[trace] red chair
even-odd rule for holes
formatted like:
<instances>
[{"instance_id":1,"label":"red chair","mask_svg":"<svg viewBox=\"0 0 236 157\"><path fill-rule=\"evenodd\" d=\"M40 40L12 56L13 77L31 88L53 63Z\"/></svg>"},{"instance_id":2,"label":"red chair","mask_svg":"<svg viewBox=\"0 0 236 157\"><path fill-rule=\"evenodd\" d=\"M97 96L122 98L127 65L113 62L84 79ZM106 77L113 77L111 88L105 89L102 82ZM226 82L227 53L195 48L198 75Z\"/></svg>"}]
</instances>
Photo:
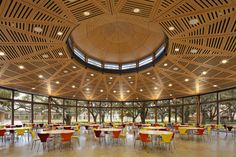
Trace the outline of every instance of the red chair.
<instances>
[{"instance_id":1,"label":"red chair","mask_svg":"<svg viewBox=\"0 0 236 157\"><path fill-rule=\"evenodd\" d=\"M101 142L100 138L101 139L105 136L101 136L101 131L100 130L96 130L95 128L94 132L95 138L99 139L99 143Z\"/></svg>"},{"instance_id":2,"label":"red chair","mask_svg":"<svg viewBox=\"0 0 236 157\"><path fill-rule=\"evenodd\" d=\"M43 148L44 151L47 147L47 144L49 136L49 134L39 133L38 132L38 136L42 144ZM37 152L38 150L39 152L39 149L40 145L39 144Z\"/></svg>"},{"instance_id":3,"label":"red chair","mask_svg":"<svg viewBox=\"0 0 236 157\"><path fill-rule=\"evenodd\" d=\"M63 128L66 130L72 130L70 126L67 126Z\"/></svg>"},{"instance_id":4,"label":"red chair","mask_svg":"<svg viewBox=\"0 0 236 157\"><path fill-rule=\"evenodd\" d=\"M142 141L144 147L144 144L152 142L149 138L149 136L150 135L146 134L139 133L140 137L141 142Z\"/></svg>"},{"instance_id":5,"label":"red chair","mask_svg":"<svg viewBox=\"0 0 236 157\"><path fill-rule=\"evenodd\" d=\"M0 137L2 138L2 142L5 142L6 141L6 137L5 136L6 130L4 129L2 130L0 130Z\"/></svg>"},{"instance_id":6,"label":"red chair","mask_svg":"<svg viewBox=\"0 0 236 157\"><path fill-rule=\"evenodd\" d=\"M203 128L199 129L197 129L197 133L195 134L200 135L204 135L204 133L205 129Z\"/></svg>"},{"instance_id":7,"label":"red chair","mask_svg":"<svg viewBox=\"0 0 236 157\"><path fill-rule=\"evenodd\" d=\"M61 136L61 140L62 138L60 148L61 149L63 145L68 144L69 144L69 147L71 147L71 138L73 134L74 133L62 133Z\"/></svg>"},{"instance_id":8,"label":"red chair","mask_svg":"<svg viewBox=\"0 0 236 157\"><path fill-rule=\"evenodd\" d=\"M118 143L118 141L120 136L121 131L114 131L112 132L113 136L113 140L116 139Z\"/></svg>"},{"instance_id":9,"label":"red chair","mask_svg":"<svg viewBox=\"0 0 236 157\"><path fill-rule=\"evenodd\" d=\"M99 126L98 125L94 125L93 127L94 129L98 129Z\"/></svg>"}]
</instances>

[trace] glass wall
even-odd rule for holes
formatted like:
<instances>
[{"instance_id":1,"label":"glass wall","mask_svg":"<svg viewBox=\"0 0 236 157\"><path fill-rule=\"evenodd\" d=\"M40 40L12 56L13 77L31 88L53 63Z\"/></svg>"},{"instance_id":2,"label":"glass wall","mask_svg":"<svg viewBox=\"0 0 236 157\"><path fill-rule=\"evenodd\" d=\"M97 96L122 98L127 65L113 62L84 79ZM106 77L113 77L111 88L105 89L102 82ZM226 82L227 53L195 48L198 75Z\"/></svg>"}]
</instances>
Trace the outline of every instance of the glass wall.
<instances>
[{"instance_id":1,"label":"glass wall","mask_svg":"<svg viewBox=\"0 0 236 157\"><path fill-rule=\"evenodd\" d=\"M225 90L218 92L201 95L168 100L146 101L122 102L116 102L84 101L61 98L36 95L4 88L0 88L0 124L12 124L21 125L25 123L67 123L67 117L71 117L71 123L82 122L94 122L98 123L109 122L142 122L155 123L156 121L160 123L180 123L195 124L199 122L202 124L215 124L219 123L224 124L236 124L236 89Z\"/></svg>"}]
</instances>

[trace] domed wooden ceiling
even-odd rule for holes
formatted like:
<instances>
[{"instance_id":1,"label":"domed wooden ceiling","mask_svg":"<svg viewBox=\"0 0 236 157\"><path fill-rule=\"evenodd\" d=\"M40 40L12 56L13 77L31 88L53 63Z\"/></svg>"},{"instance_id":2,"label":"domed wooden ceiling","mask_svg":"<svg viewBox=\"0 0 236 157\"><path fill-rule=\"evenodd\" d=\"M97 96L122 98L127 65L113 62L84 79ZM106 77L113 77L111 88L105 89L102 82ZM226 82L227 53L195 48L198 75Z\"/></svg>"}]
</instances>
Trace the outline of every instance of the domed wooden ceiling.
<instances>
[{"instance_id":1,"label":"domed wooden ceiling","mask_svg":"<svg viewBox=\"0 0 236 157\"><path fill-rule=\"evenodd\" d=\"M149 100L184 96L214 91L231 87L236 86L236 1L234 0L82 0L0 0L0 42L0 85L3 86L40 94L90 100L112 100L116 101L139 100ZM77 26L99 16L110 15L117 15L126 17L134 21L147 21L159 23L162 29L169 38L168 55L162 58L155 66L140 72L121 75L109 74L103 73L86 68L71 58L67 48L66 41L72 30Z\"/></svg>"}]
</instances>

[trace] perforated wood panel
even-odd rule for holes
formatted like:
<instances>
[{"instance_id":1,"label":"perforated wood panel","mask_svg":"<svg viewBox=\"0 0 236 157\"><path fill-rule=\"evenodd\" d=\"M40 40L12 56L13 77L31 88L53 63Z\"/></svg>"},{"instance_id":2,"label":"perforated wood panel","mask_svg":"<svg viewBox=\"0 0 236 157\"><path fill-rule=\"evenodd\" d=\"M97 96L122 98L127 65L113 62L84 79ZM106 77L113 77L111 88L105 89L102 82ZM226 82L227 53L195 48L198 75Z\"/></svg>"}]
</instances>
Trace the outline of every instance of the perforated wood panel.
<instances>
[{"instance_id":1,"label":"perforated wood panel","mask_svg":"<svg viewBox=\"0 0 236 157\"><path fill-rule=\"evenodd\" d=\"M236 1L234 0L82 0L30 0L0 0L0 86L4 86L21 90L48 95L91 100L116 100L120 101L133 100L150 100L190 95L214 91L231 87L236 86ZM123 16L137 23L142 21L159 23L169 39L168 50L168 55L164 57L154 66L146 70L128 74L117 75L113 74L108 74L92 70L81 65L71 57L66 44L67 39L73 29L96 17L101 17L105 15L118 16ZM139 9L139 12L134 13L134 9ZM89 12L89 15L85 16L85 12Z\"/></svg>"}]
</instances>

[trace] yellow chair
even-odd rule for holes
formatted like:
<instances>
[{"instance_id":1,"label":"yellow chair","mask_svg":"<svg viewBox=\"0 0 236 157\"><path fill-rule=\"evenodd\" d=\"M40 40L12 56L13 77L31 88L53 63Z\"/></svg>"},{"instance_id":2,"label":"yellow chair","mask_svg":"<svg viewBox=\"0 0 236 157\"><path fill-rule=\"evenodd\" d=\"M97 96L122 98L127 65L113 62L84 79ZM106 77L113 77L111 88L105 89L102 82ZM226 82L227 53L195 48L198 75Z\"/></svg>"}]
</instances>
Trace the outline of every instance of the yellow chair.
<instances>
[{"instance_id":1,"label":"yellow chair","mask_svg":"<svg viewBox=\"0 0 236 157\"><path fill-rule=\"evenodd\" d=\"M179 130L179 134L182 135L187 135L187 129L185 128L179 127L178 130Z\"/></svg>"},{"instance_id":2,"label":"yellow chair","mask_svg":"<svg viewBox=\"0 0 236 157\"><path fill-rule=\"evenodd\" d=\"M31 134L32 140L32 144L31 149L32 151L33 147L35 147L36 142L40 140L37 136L36 132L34 131L32 131Z\"/></svg>"},{"instance_id":3,"label":"yellow chair","mask_svg":"<svg viewBox=\"0 0 236 157\"><path fill-rule=\"evenodd\" d=\"M120 134L120 138L125 140L123 141L126 142L127 129L124 129L124 132Z\"/></svg>"},{"instance_id":4,"label":"yellow chair","mask_svg":"<svg viewBox=\"0 0 236 157\"><path fill-rule=\"evenodd\" d=\"M172 141L173 133L169 133L171 134L163 134L161 135L161 139L160 144L164 144L164 145L168 144L169 148L169 150L172 150L173 145L172 147Z\"/></svg>"},{"instance_id":5,"label":"yellow chair","mask_svg":"<svg viewBox=\"0 0 236 157\"><path fill-rule=\"evenodd\" d=\"M20 137L24 137L25 131L25 129L17 129L16 131L17 137L22 136Z\"/></svg>"},{"instance_id":6,"label":"yellow chair","mask_svg":"<svg viewBox=\"0 0 236 157\"><path fill-rule=\"evenodd\" d=\"M74 135L70 138L74 139L78 139L80 135L80 129L79 129L76 131L77 135Z\"/></svg>"}]
</instances>

